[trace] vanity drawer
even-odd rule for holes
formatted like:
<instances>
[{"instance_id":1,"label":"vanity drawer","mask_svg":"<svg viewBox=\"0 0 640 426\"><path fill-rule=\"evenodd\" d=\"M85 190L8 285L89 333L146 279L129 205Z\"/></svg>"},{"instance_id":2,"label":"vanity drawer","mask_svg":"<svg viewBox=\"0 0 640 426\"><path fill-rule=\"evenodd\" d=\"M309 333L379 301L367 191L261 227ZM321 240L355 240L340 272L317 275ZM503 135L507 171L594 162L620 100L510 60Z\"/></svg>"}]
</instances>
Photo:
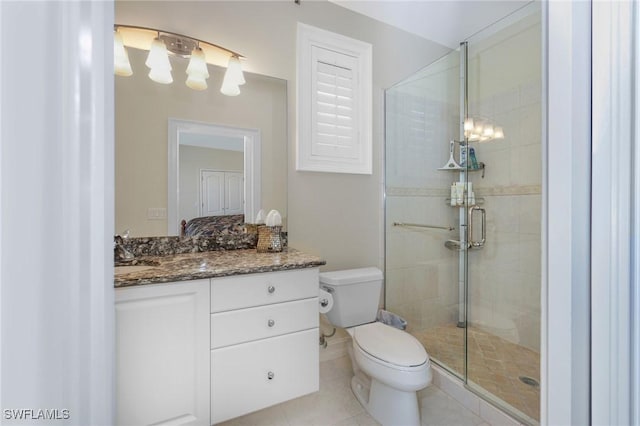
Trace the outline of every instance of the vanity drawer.
<instances>
[{"instance_id":1,"label":"vanity drawer","mask_svg":"<svg viewBox=\"0 0 640 426\"><path fill-rule=\"evenodd\" d=\"M314 329L224 348L211 350L211 423L217 423L319 390L319 371L318 328Z\"/></svg>"},{"instance_id":2,"label":"vanity drawer","mask_svg":"<svg viewBox=\"0 0 640 426\"><path fill-rule=\"evenodd\" d=\"M211 314L211 349L232 345L318 327L319 323L318 306L318 298L314 298L225 312Z\"/></svg>"},{"instance_id":3,"label":"vanity drawer","mask_svg":"<svg viewBox=\"0 0 640 426\"><path fill-rule=\"evenodd\" d=\"M211 312L213 313L301 299L317 297L319 284L318 268L311 268L289 271L243 275L211 279Z\"/></svg>"}]
</instances>

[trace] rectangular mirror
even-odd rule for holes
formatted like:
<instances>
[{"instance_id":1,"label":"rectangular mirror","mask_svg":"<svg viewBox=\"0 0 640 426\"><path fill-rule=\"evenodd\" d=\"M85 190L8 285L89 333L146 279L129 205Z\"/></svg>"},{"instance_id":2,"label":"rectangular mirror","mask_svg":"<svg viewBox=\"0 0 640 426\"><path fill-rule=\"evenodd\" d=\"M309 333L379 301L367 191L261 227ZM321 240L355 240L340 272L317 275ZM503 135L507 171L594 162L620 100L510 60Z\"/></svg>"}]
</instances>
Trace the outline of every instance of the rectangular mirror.
<instances>
[{"instance_id":1,"label":"rectangular mirror","mask_svg":"<svg viewBox=\"0 0 640 426\"><path fill-rule=\"evenodd\" d=\"M147 75L148 70L144 63L148 52L129 48L129 57L134 73L130 77L115 76L115 229L118 234L128 230L133 237L180 235L180 222L203 216L230 216L244 213L247 222L251 222L259 208L280 210L286 230L287 202L287 81L256 74L245 73L246 82L238 96L224 96L219 91L225 69L209 64L208 88L200 92L185 86L187 59L171 57L174 83L166 85L151 81ZM225 195L215 189L228 188Z\"/></svg>"}]
</instances>

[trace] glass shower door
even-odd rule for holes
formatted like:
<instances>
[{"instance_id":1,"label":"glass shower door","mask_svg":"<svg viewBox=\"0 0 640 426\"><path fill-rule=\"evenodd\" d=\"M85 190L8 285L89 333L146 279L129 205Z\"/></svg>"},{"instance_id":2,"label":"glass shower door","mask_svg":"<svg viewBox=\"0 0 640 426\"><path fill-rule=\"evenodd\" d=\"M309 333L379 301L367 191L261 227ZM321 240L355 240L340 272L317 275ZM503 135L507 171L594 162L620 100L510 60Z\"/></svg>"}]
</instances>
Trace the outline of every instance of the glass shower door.
<instances>
[{"instance_id":1,"label":"glass shower door","mask_svg":"<svg viewBox=\"0 0 640 426\"><path fill-rule=\"evenodd\" d=\"M467 257L467 383L469 387L526 422L534 424L539 421L541 244L541 175L542 169L541 146L541 52L541 30L540 5L533 3L468 40L466 132L471 169L476 164L487 165L481 171L467 173L475 198L469 208L469 237L471 241L487 241L478 247L471 243Z\"/></svg>"},{"instance_id":2,"label":"glass shower door","mask_svg":"<svg viewBox=\"0 0 640 426\"><path fill-rule=\"evenodd\" d=\"M462 43L461 47L386 91L385 223L386 254L385 307L408 320L408 331L424 344L431 360L459 377L467 388L528 424L539 423L540 337L541 135L541 31L540 5L534 2Z\"/></svg>"},{"instance_id":3,"label":"glass shower door","mask_svg":"<svg viewBox=\"0 0 640 426\"><path fill-rule=\"evenodd\" d=\"M460 241L458 197L451 191L452 183L459 180L460 169L446 169L445 159L452 157L459 164L459 145L460 119L460 52L454 51L386 92L386 165L385 188L386 212L386 308L408 320L408 331L423 343L430 357L461 378L465 376L464 275L458 249L445 246L446 241ZM461 197L460 204L465 202Z\"/></svg>"}]
</instances>

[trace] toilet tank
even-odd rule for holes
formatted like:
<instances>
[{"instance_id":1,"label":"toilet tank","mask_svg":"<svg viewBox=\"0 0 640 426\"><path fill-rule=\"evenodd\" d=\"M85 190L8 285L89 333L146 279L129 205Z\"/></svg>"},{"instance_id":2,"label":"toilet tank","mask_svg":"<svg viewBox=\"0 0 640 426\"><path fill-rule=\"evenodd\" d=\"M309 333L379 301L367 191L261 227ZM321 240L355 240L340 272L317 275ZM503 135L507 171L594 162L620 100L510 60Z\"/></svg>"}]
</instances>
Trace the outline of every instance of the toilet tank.
<instances>
[{"instance_id":1,"label":"toilet tank","mask_svg":"<svg viewBox=\"0 0 640 426\"><path fill-rule=\"evenodd\" d=\"M331 293L334 300L333 308L326 314L330 322L337 327L346 328L375 321L379 305L383 278L382 272L376 268L370 267L355 269L320 273L320 287Z\"/></svg>"}]
</instances>

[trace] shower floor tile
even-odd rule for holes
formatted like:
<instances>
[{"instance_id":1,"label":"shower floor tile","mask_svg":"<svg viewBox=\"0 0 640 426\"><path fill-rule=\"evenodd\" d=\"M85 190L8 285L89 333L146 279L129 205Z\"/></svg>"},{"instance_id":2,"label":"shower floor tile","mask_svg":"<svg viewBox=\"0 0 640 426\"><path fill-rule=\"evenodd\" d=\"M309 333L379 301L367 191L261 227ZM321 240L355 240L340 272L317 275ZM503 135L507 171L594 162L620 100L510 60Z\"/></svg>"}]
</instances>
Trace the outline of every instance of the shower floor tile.
<instances>
[{"instance_id":1,"label":"shower floor tile","mask_svg":"<svg viewBox=\"0 0 640 426\"><path fill-rule=\"evenodd\" d=\"M484 389L532 419L539 421L540 403L540 387L528 385L521 381L520 377L531 378L540 383L540 355L532 350L487 333L477 328L468 327L468 379L471 384ZM464 330L451 323L419 331L409 330L425 347L429 356L461 376L464 372Z\"/></svg>"}]
</instances>

